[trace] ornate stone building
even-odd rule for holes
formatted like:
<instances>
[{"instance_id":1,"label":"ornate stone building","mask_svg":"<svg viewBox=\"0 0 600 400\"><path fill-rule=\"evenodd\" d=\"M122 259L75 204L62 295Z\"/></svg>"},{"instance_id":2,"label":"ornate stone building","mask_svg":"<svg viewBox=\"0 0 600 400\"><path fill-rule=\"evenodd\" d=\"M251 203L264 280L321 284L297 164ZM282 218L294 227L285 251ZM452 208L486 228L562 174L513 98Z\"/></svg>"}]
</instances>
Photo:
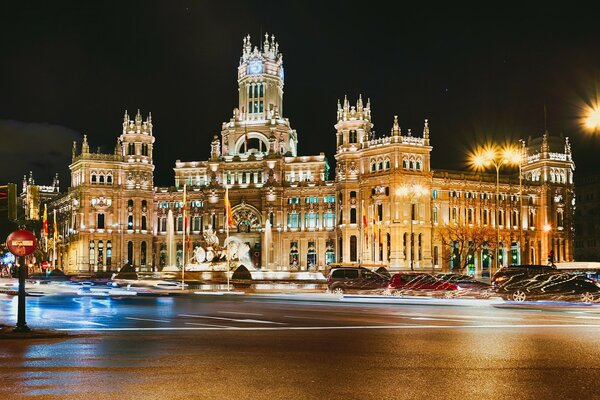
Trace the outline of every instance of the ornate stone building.
<instances>
[{"instance_id":1,"label":"ornate stone building","mask_svg":"<svg viewBox=\"0 0 600 400\"><path fill-rule=\"evenodd\" d=\"M212 137L209 160L175 162L173 187L153 187L152 153L154 141L150 116L145 122L139 113L132 122L126 114L114 154L90 153L86 137L78 154L74 146L70 192L53 203L60 211L62 243L60 265L69 270L113 269L129 263L143 270L161 270L167 263L169 216L173 216L178 266L181 262L183 221L183 188L186 184L190 247L202 246L205 230L215 231L222 244L228 232L250 245L254 265L270 270L322 268L334 261L383 266L392 270L447 270L458 264L452 257L452 243L442 243L438 229L447 224L488 225L499 231L503 263L545 263L551 248L557 261L572 261L573 174L574 166L568 140L547 135L522 143L522 186L517 171L500 177L498 187L500 195L496 203L496 174L431 170L430 127L425 119L421 136L401 129L395 116L389 136L374 137L370 102L359 98L353 106L347 99L338 103L335 136L337 147L335 180L329 175L329 164L324 154L305 156L297 154L299 136L283 113L284 68L276 39L267 35L261 47L252 47L249 36L243 39L242 56L237 70L239 99L230 119L222 124L220 136ZM488 273L492 257L485 248L480 254L469 255L469 270L475 274ZM227 232L224 210L224 188L228 188L234 223Z\"/></svg>"}]
</instances>

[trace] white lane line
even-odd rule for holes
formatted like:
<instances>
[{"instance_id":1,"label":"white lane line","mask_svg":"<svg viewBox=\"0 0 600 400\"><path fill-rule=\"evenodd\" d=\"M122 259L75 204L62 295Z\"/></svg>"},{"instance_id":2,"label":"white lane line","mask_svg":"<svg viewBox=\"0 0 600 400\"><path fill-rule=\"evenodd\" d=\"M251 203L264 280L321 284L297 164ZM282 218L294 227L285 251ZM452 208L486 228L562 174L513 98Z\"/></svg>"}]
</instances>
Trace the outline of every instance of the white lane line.
<instances>
[{"instance_id":1,"label":"white lane line","mask_svg":"<svg viewBox=\"0 0 600 400\"><path fill-rule=\"evenodd\" d=\"M209 324L195 323L187 322L184 324L188 325L203 326L209 327L224 328L222 329L229 328L234 328L230 326L218 325L213 324Z\"/></svg>"},{"instance_id":2,"label":"white lane line","mask_svg":"<svg viewBox=\"0 0 600 400\"><path fill-rule=\"evenodd\" d=\"M134 320L143 321L158 322L169 323L172 321L167 320L149 319L144 318L128 317L124 317L127 319Z\"/></svg>"},{"instance_id":3,"label":"white lane line","mask_svg":"<svg viewBox=\"0 0 600 400\"><path fill-rule=\"evenodd\" d=\"M218 313L226 314L241 315L261 316L264 315L260 313L256 313L238 312L222 311L218 311Z\"/></svg>"},{"instance_id":4,"label":"white lane line","mask_svg":"<svg viewBox=\"0 0 600 400\"><path fill-rule=\"evenodd\" d=\"M404 330L413 329L493 329L506 328L511 329L534 328L600 328L600 324L531 324L499 325L492 324L490 325L391 325L369 326L331 326L291 327L239 327L223 328L201 327L158 327L136 328L90 328L56 329L60 331L144 331L195 330L210 330L265 331L301 330L341 330L374 329Z\"/></svg>"},{"instance_id":5,"label":"white lane line","mask_svg":"<svg viewBox=\"0 0 600 400\"><path fill-rule=\"evenodd\" d=\"M413 317L409 319L416 320L437 321L443 321L462 322L466 322L463 320L455 319L441 318L419 317Z\"/></svg>"},{"instance_id":6,"label":"white lane line","mask_svg":"<svg viewBox=\"0 0 600 400\"><path fill-rule=\"evenodd\" d=\"M106 326L108 325L100 323L90 321L86 321L68 320L63 320L51 318L42 318L45 319L50 320L53 322L58 322L74 324L87 325Z\"/></svg>"},{"instance_id":7,"label":"white lane line","mask_svg":"<svg viewBox=\"0 0 600 400\"><path fill-rule=\"evenodd\" d=\"M416 317L437 318L448 318L448 317L452 318L475 319L481 319L502 320L521 320L524 318L516 317L503 317L487 316L469 315L471 316L463 315L456 315L450 314L440 315L432 314L412 313L407 314L397 314L393 317L402 318Z\"/></svg>"},{"instance_id":8,"label":"white lane line","mask_svg":"<svg viewBox=\"0 0 600 400\"><path fill-rule=\"evenodd\" d=\"M588 316L577 316L574 318L579 319L587 319L600 320L600 317Z\"/></svg>"},{"instance_id":9,"label":"white lane line","mask_svg":"<svg viewBox=\"0 0 600 400\"><path fill-rule=\"evenodd\" d=\"M333 319L331 318L323 318L306 316L299 316L285 315L282 317L287 318L298 319L302 319L319 320L330 321Z\"/></svg>"},{"instance_id":10,"label":"white lane line","mask_svg":"<svg viewBox=\"0 0 600 400\"><path fill-rule=\"evenodd\" d=\"M268 324L287 325L284 323L277 322L271 321L262 320L248 319L237 319L221 317L207 316L196 315L184 314L179 314L179 316L186 317L198 318L211 319L228 321L246 323L259 323Z\"/></svg>"}]
</instances>

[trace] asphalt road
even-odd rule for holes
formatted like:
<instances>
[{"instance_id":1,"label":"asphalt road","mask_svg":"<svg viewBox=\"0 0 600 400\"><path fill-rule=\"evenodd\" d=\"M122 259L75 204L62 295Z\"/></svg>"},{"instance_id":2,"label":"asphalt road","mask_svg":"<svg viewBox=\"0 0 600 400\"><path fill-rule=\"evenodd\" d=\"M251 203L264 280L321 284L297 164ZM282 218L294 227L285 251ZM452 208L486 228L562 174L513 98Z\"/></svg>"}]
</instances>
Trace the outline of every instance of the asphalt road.
<instances>
[{"instance_id":1,"label":"asphalt road","mask_svg":"<svg viewBox=\"0 0 600 400\"><path fill-rule=\"evenodd\" d=\"M417 398L504 399L583 399L600 397L600 307L533 304L516 306L486 301L467 303L440 301L428 305L403 303L381 304L354 302L314 301L325 297L301 297L205 296L113 299L66 296L28 298L28 323L33 328L55 328L83 334L67 340L26 341L0 340L0 399L353 399L413 399ZM16 298L0 296L0 323L15 324Z\"/></svg>"}]
</instances>

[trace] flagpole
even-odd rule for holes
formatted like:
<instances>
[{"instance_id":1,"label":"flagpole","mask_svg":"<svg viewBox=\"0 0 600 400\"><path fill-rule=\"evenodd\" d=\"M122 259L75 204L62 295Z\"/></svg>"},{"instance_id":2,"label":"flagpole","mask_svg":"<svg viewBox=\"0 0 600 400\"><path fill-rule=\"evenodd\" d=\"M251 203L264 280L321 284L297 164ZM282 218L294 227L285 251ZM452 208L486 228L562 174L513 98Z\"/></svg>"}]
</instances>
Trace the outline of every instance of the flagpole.
<instances>
[{"instance_id":1,"label":"flagpole","mask_svg":"<svg viewBox=\"0 0 600 400\"><path fill-rule=\"evenodd\" d=\"M226 185L225 198L225 204L226 216L225 220L226 230L226 236L225 243L227 242L229 235L229 211L230 207L228 195L228 188ZM229 252L227 248L225 248L227 260L227 269L226 273L227 281L227 291L230 291L230 281L229 277L230 265L230 256Z\"/></svg>"},{"instance_id":2,"label":"flagpole","mask_svg":"<svg viewBox=\"0 0 600 400\"><path fill-rule=\"evenodd\" d=\"M56 247L56 243L58 236L57 232L56 215L56 209L54 209L53 212L53 262L53 269L57 269L57 262Z\"/></svg>"},{"instance_id":3,"label":"flagpole","mask_svg":"<svg viewBox=\"0 0 600 400\"><path fill-rule=\"evenodd\" d=\"M184 182L183 195L183 221L182 246L182 290L184 290L185 264L185 244L186 222L186 185Z\"/></svg>"}]
</instances>

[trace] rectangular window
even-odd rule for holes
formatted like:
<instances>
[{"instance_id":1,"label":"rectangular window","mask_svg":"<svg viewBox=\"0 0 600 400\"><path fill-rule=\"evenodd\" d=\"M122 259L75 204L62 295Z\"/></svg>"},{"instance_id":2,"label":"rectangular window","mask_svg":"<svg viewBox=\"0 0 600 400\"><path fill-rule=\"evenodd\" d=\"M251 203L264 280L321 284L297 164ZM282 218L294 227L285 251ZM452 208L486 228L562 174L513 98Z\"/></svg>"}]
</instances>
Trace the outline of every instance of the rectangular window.
<instances>
[{"instance_id":1,"label":"rectangular window","mask_svg":"<svg viewBox=\"0 0 600 400\"><path fill-rule=\"evenodd\" d=\"M383 219L383 205L381 204L379 204L377 205L378 221L382 221Z\"/></svg>"},{"instance_id":2,"label":"rectangular window","mask_svg":"<svg viewBox=\"0 0 600 400\"><path fill-rule=\"evenodd\" d=\"M327 212L323 213L323 226L328 229L330 229L334 228L335 214L334 212Z\"/></svg>"}]
</instances>

